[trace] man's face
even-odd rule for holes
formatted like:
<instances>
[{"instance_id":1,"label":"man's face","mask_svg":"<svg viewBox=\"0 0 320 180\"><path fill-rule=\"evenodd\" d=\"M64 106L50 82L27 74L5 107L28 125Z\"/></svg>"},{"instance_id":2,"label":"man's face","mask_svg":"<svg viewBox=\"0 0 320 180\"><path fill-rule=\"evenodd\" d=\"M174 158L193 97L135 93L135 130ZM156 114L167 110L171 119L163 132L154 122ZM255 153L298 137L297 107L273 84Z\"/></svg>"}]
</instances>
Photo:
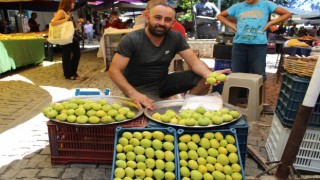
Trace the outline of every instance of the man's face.
<instances>
[{"instance_id":1,"label":"man's face","mask_svg":"<svg viewBox=\"0 0 320 180\"><path fill-rule=\"evenodd\" d=\"M147 14L147 27L150 33L154 36L161 37L165 35L170 30L172 26L175 21L175 14L174 10L170 7L162 6L163 5L158 5L151 9L151 10L148 16Z\"/></svg>"}]
</instances>

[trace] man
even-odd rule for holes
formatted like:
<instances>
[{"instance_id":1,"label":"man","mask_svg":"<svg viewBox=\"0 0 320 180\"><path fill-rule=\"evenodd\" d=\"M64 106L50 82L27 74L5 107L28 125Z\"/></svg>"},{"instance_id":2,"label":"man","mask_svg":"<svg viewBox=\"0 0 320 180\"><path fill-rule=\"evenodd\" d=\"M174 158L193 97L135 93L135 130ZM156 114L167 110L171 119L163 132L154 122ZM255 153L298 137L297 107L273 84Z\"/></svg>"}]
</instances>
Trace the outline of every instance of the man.
<instances>
[{"instance_id":1,"label":"man","mask_svg":"<svg viewBox=\"0 0 320 180\"><path fill-rule=\"evenodd\" d=\"M197 29L197 38L200 39L211 39L215 38L218 33L220 26L219 22L215 19L216 15L220 13L220 10L212 3L207 0L200 0L199 3L193 6L193 10L195 14Z\"/></svg>"},{"instance_id":2,"label":"man","mask_svg":"<svg viewBox=\"0 0 320 180\"><path fill-rule=\"evenodd\" d=\"M111 27L113 28L122 29L126 29L125 25L122 23L120 17L119 19L119 15L117 11L113 11L110 13L110 17L108 22L106 22L105 28Z\"/></svg>"},{"instance_id":3,"label":"man","mask_svg":"<svg viewBox=\"0 0 320 180\"><path fill-rule=\"evenodd\" d=\"M31 17L28 21L28 24L30 28L30 32L37 32L41 31L39 29L40 24L38 24L35 20L37 17L37 13L33 12L32 11Z\"/></svg>"},{"instance_id":4,"label":"man","mask_svg":"<svg viewBox=\"0 0 320 180\"><path fill-rule=\"evenodd\" d=\"M147 26L143 29L136 30L124 36L121 40L118 46L110 67L109 72L110 77L123 93L133 100L137 104L139 108L145 107L152 110L154 109L153 102L162 98L166 98L189 90L190 94L202 95L207 93L210 87L209 85L205 84L205 79L211 72L207 65L198 58L190 48L185 39L179 32L170 30L175 20L175 12L173 8L167 5L161 4L152 7L146 18ZM191 68L191 71L186 71L168 74L168 68L172 60L177 52ZM230 72L229 69L223 72Z\"/></svg>"},{"instance_id":5,"label":"man","mask_svg":"<svg viewBox=\"0 0 320 180\"><path fill-rule=\"evenodd\" d=\"M289 29L289 31L288 35L290 36L294 36L298 34L298 30L296 26L296 24L292 24L294 25Z\"/></svg>"},{"instance_id":6,"label":"man","mask_svg":"<svg viewBox=\"0 0 320 180\"><path fill-rule=\"evenodd\" d=\"M267 44L268 42L266 34L266 30L272 25L283 21L291 17L291 14L285 9L279 6L272 2L263 0L245 0L244 2L238 3L220 13L217 17L220 21L222 23L230 27L236 32L235 36L233 40L232 57L231 56L232 64L232 72L238 72L260 74L265 78L266 76L265 70L266 64L266 57L268 45ZM268 17L273 13L280 15L279 18L272 20L268 22ZM226 16L233 16L237 18L237 25L227 19Z\"/></svg>"}]
</instances>

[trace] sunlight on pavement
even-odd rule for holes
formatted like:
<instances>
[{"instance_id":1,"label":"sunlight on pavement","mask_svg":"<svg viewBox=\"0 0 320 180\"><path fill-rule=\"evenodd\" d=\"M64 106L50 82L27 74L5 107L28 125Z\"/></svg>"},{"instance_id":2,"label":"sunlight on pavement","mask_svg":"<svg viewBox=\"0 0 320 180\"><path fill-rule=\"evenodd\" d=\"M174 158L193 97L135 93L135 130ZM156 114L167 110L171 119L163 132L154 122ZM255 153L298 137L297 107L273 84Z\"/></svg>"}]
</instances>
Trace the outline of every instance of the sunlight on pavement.
<instances>
[{"instance_id":1,"label":"sunlight on pavement","mask_svg":"<svg viewBox=\"0 0 320 180\"><path fill-rule=\"evenodd\" d=\"M44 61L42 62L42 66L46 67L49 66L53 65L54 64L61 64L62 63L61 59L60 61Z\"/></svg>"},{"instance_id":2,"label":"sunlight on pavement","mask_svg":"<svg viewBox=\"0 0 320 180\"><path fill-rule=\"evenodd\" d=\"M21 160L25 156L33 153L39 150L45 148L49 144L48 139L48 132L46 124L48 120L41 112L32 118L28 120L21 124L19 124L13 128L7 130L0 134L0 142L5 145L0 147L0 168L4 166L9 164L15 160ZM39 86L48 92L51 96L53 102L62 100L74 96L75 89L69 90L64 88L48 86ZM14 75L1 79L3 81L23 81L28 83L35 84L30 80L22 76L18 75Z\"/></svg>"},{"instance_id":3,"label":"sunlight on pavement","mask_svg":"<svg viewBox=\"0 0 320 180\"><path fill-rule=\"evenodd\" d=\"M49 144L48 140L47 129L46 124L47 118L40 114L22 124L19 125L0 134L0 142L6 146L1 146L0 151L0 168L5 165L9 165L12 161L21 159L25 156L45 147L45 146Z\"/></svg>"},{"instance_id":4,"label":"sunlight on pavement","mask_svg":"<svg viewBox=\"0 0 320 180\"><path fill-rule=\"evenodd\" d=\"M9 76L1 79L1 81L22 81L32 84L34 84L32 81L25 77L18 74L14 74L16 75Z\"/></svg>"},{"instance_id":5,"label":"sunlight on pavement","mask_svg":"<svg viewBox=\"0 0 320 180\"><path fill-rule=\"evenodd\" d=\"M281 55L275 54L267 54L266 67L266 73L276 73L277 71L277 67L275 67L275 65L278 58L279 60L280 56Z\"/></svg>"}]
</instances>

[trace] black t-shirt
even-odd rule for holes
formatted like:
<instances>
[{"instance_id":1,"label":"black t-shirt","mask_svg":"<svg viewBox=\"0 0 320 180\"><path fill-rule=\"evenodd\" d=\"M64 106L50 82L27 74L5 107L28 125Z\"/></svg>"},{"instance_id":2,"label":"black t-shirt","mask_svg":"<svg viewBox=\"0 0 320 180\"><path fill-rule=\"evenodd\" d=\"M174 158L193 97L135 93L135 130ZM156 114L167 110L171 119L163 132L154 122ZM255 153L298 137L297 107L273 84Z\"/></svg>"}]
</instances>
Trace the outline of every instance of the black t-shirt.
<instances>
[{"instance_id":1,"label":"black t-shirt","mask_svg":"<svg viewBox=\"0 0 320 180\"><path fill-rule=\"evenodd\" d=\"M122 38L117 48L117 52L122 55L130 58L128 65L124 71L124 75L128 81L132 86L139 86L148 84L158 82L162 80L168 75L168 68L171 62L175 55L179 52L190 48L185 39L179 32L171 30L164 38L163 41L159 47L154 46L154 45L147 36L144 28L127 34Z\"/></svg>"},{"instance_id":2,"label":"black t-shirt","mask_svg":"<svg viewBox=\"0 0 320 180\"><path fill-rule=\"evenodd\" d=\"M39 26L36 26L39 24L32 18L31 17L28 21L28 23L32 25L30 28L30 32L39 32Z\"/></svg>"}]
</instances>

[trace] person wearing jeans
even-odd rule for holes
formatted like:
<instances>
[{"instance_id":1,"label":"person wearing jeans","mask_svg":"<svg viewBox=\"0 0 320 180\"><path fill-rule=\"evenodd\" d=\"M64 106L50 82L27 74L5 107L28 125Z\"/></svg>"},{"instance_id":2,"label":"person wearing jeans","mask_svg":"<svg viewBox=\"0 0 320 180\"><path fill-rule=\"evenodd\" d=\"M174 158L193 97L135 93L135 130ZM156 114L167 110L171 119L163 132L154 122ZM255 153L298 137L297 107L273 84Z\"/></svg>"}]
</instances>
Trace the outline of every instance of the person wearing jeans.
<instances>
[{"instance_id":1,"label":"person wearing jeans","mask_svg":"<svg viewBox=\"0 0 320 180\"><path fill-rule=\"evenodd\" d=\"M92 25L88 19L86 23L84 26L84 30L86 34L88 40L88 44L93 43L93 23Z\"/></svg>"}]
</instances>

